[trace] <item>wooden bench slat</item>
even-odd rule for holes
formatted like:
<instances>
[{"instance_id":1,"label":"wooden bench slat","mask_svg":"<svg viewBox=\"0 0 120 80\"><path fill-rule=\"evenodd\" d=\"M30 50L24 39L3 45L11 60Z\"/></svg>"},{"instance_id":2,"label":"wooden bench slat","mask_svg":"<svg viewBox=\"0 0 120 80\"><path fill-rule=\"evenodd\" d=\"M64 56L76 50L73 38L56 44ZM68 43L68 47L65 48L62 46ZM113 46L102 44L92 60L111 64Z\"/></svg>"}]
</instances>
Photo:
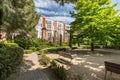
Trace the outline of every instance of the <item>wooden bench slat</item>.
<instances>
[{"instance_id":1,"label":"wooden bench slat","mask_svg":"<svg viewBox=\"0 0 120 80\"><path fill-rule=\"evenodd\" d=\"M105 74L104 80L106 80L106 77L107 71L113 72L119 74L120 74L120 64L109 62L105 61L104 64L105 62L105 71L106 69Z\"/></svg>"},{"instance_id":2,"label":"wooden bench slat","mask_svg":"<svg viewBox=\"0 0 120 80\"><path fill-rule=\"evenodd\" d=\"M70 54L64 53L59 53L59 55L70 59L72 60L73 58Z\"/></svg>"}]
</instances>

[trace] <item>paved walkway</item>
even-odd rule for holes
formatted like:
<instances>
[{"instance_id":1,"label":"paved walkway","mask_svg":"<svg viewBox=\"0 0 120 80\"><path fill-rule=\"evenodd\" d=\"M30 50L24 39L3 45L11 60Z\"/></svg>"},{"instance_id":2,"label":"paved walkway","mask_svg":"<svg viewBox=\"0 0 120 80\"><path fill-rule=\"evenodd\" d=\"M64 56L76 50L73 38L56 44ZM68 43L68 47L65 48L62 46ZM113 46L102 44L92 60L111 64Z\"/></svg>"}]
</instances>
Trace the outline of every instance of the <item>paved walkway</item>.
<instances>
[{"instance_id":1,"label":"paved walkway","mask_svg":"<svg viewBox=\"0 0 120 80\"><path fill-rule=\"evenodd\" d=\"M20 65L20 69L19 69L6 80L50 80L43 70L44 68L43 69L41 65L40 67L38 60L38 57L36 53L31 53L33 54L25 54L24 56L24 60L22 64Z\"/></svg>"},{"instance_id":2,"label":"paved walkway","mask_svg":"<svg viewBox=\"0 0 120 80\"><path fill-rule=\"evenodd\" d=\"M108 52L120 54L120 50L112 49L94 49L98 51L103 51Z\"/></svg>"}]
</instances>

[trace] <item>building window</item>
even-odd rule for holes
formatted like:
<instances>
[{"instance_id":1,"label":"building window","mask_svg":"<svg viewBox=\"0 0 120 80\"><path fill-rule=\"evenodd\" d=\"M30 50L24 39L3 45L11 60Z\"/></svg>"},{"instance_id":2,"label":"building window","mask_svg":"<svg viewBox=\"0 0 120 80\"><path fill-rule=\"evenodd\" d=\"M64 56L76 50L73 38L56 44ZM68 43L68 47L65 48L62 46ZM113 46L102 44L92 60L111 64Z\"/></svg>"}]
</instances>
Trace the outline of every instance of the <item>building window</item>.
<instances>
[{"instance_id":1,"label":"building window","mask_svg":"<svg viewBox=\"0 0 120 80\"><path fill-rule=\"evenodd\" d=\"M53 22L49 20L46 20L46 26L48 33L48 40L52 41L52 35L53 23L52 25Z\"/></svg>"},{"instance_id":2,"label":"building window","mask_svg":"<svg viewBox=\"0 0 120 80\"><path fill-rule=\"evenodd\" d=\"M66 30L70 30L70 26L66 26Z\"/></svg>"},{"instance_id":3,"label":"building window","mask_svg":"<svg viewBox=\"0 0 120 80\"><path fill-rule=\"evenodd\" d=\"M62 31L62 24L60 23L58 23L58 28L57 29L60 34Z\"/></svg>"},{"instance_id":4,"label":"building window","mask_svg":"<svg viewBox=\"0 0 120 80\"><path fill-rule=\"evenodd\" d=\"M52 28L51 24L52 26L52 22L48 20L46 22L46 26L47 30L51 30Z\"/></svg>"}]
</instances>

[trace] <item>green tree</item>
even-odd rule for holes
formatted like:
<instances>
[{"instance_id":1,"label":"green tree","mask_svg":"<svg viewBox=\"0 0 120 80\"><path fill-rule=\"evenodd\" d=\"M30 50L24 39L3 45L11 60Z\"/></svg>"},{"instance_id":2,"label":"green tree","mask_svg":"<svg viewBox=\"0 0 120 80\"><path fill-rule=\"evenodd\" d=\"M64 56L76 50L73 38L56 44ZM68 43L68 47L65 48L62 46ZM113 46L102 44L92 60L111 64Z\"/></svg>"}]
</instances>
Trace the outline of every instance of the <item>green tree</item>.
<instances>
[{"instance_id":1,"label":"green tree","mask_svg":"<svg viewBox=\"0 0 120 80\"><path fill-rule=\"evenodd\" d=\"M35 9L34 3L33 0L26 0L26 3L24 9L24 15L25 21L26 21L24 30L26 31L23 31L27 34L28 34L32 37L30 38L34 38L37 37L37 33L36 32L35 27L38 22L39 17L36 12Z\"/></svg>"},{"instance_id":2,"label":"green tree","mask_svg":"<svg viewBox=\"0 0 120 80\"><path fill-rule=\"evenodd\" d=\"M3 13L3 2L4 1L0 0L0 25L2 25Z\"/></svg>"},{"instance_id":3,"label":"green tree","mask_svg":"<svg viewBox=\"0 0 120 80\"><path fill-rule=\"evenodd\" d=\"M20 0L3 0L3 12L4 14L3 19L4 17L3 21L4 25L3 24L2 31L3 29L5 33L6 31L7 37L7 39L10 40L14 38L14 35L16 35L16 33L19 34L25 34L25 36L29 36L28 35L32 37L34 35L30 34L36 31L34 31L35 29L35 25L37 24L38 20L39 17L37 15L35 9L33 0L24 0L26 1Z\"/></svg>"},{"instance_id":4,"label":"green tree","mask_svg":"<svg viewBox=\"0 0 120 80\"><path fill-rule=\"evenodd\" d=\"M78 0L75 5L74 10L75 8L76 12L71 12L72 17L76 18L74 19L76 20L71 23L72 27L73 28L75 29L73 30L78 32L78 34L81 34L82 31L83 37L84 38L88 39L89 42L91 46L91 51L94 51L94 43L99 42L97 41L102 41L105 37L104 38L105 33L104 35L105 30L104 30L105 28L103 27L107 26L108 28L108 24L110 26L108 22L107 21L107 20L110 21L109 19L114 17L117 12L114 8L116 5L117 4L111 5L110 6L111 2L110 0L93 0L95 1L91 0L88 1L84 0Z\"/></svg>"},{"instance_id":5,"label":"green tree","mask_svg":"<svg viewBox=\"0 0 120 80\"><path fill-rule=\"evenodd\" d=\"M0 40L1 38L1 28L3 21L3 2L4 1L0 0Z\"/></svg>"},{"instance_id":6,"label":"green tree","mask_svg":"<svg viewBox=\"0 0 120 80\"><path fill-rule=\"evenodd\" d=\"M60 43L59 41L60 44L60 48L62 45L62 34L60 34Z\"/></svg>"}]
</instances>

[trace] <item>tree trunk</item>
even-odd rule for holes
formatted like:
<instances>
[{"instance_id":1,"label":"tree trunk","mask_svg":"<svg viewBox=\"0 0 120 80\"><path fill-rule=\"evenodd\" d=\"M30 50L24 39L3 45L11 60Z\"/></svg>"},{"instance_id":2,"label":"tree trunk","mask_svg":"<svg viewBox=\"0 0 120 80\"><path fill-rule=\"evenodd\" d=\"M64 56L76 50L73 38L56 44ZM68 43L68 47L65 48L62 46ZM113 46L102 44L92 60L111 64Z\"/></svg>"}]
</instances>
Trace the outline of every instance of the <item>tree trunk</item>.
<instances>
[{"instance_id":1,"label":"tree trunk","mask_svg":"<svg viewBox=\"0 0 120 80\"><path fill-rule=\"evenodd\" d=\"M78 47L80 47L80 43L78 41Z\"/></svg>"},{"instance_id":2,"label":"tree trunk","mask_svg":"<svg viewBox=\"0 0 120 80\"><path fill-rule=\"evenodd\" d=\"M62 35L60 33L60 48L62 45Z\"/></svg>"},{"instance_id":3,"label":"tree trunk","mask_svg":"<svg viewBox=\"0 0 120 80\"><path fill-rule=\"evenodd\" d=\"M94 51L94 44L95 43L91 42L91 51Z\"/></svg>"},{"instance_id":4,"label":"tree trunk","mask_svg":"<svg viewBox=\"0 0 120 80\"><path fill-rule=\"evenodd\" d=\"M70 34L69 43L69 47L72 48L72 34Z\"/></svg>"},{"instance_id":5,"label":"tree trunk","mask_svg":"<svg viewBox=\"0 0 120 80\"><path fill-rule=\"evenodd\" d=\"M108 48L107 41L105 44L105 48Z\"/></svg>"}]
</instances>

